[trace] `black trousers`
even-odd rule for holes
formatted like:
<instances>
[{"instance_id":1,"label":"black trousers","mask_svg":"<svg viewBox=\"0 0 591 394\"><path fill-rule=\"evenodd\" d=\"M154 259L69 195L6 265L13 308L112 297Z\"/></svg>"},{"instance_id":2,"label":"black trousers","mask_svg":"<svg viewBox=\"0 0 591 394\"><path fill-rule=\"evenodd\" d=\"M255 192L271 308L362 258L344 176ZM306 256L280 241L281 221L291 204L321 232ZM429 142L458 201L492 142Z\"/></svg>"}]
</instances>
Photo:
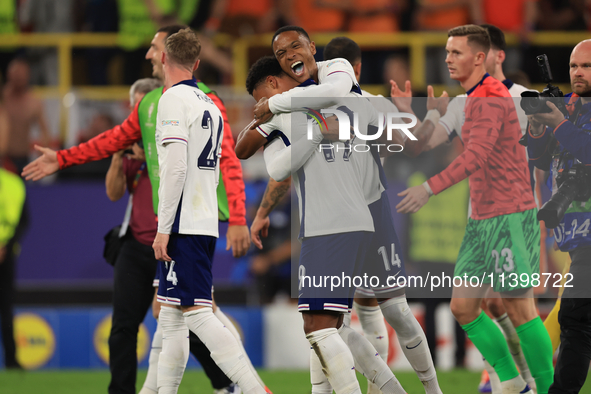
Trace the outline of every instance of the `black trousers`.
<instances>
[{"instance_id":1,"label":"black trousers","mask_svg":"<svg viewBox=\"0 0 591 394\"><path fill-rule=\"evenodd\" d=\"M132 236L127 236L115 263L114 272L113 311L112 325L109 342L111 380L108 390L109 394L135 394L137 367L137 338L139 327L152 303L154 292L153 281L156 270L156 262L152 248L139 242ZM231 382L217 366L210 356L210 352L206 347L192 332L190 337L191 351L202 365L216 390L229 386Z\"/></svg>"},{"instance_id":2,"label":"black trousers","mask_svg":"<svg viewBox=\"0 0 591 394\"><path fill-rule=\"evenodd\" d=\"M554 381L549 390L549 394L574 394L580 391L585 382L591 360L591 290L589 285L591 278L591 248L587 247L570 252L572 261L570 272L573 276L573 280L567 284L572 284L573 288L565 288L558 317L561 328L561 342L559 355L554 374Z\"/></svg>"},{"instance_id":3,"label":"black trousers","mask_svg":"<svg viewBox=\"0 0 591 394\"><path fill-rule=\"evenodd\" d=\"M15 288L14 284L15 278L15 269L16 257L13 252L15 243L13 239L7 244L6 255L5 259L0 262L0 317L2 337L2 343L4 350L4 363L6 368L12 368L19 367L16 357L16 346L14 336L14 331L13 322L14 314L13 309L15 293Z\"/></svg>"}]
</instances>

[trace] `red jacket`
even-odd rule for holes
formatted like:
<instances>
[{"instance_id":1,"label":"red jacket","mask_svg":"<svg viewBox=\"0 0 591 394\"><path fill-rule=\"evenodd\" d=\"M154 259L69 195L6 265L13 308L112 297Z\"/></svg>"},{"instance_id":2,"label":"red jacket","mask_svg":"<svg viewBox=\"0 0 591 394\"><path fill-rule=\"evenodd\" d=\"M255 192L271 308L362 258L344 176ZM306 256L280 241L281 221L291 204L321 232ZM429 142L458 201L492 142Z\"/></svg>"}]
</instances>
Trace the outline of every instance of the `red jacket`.
<instances>
[{"instance_id":1,"label":"red jacket","mask_svg":"<svg viewBox=\"0 0 591 394\"><path fill-rule=\"evenodd\" d=\"M103 159L108 157L140 140L142 136L139 121L138 112L139 102L130 114L122 124L104 132L88 141L67 149L58 151L57 156L60 169L64 169L69 167ZM224 121L224 128L222 144L222 155L220 161L220 167L229 205L229 225L246 225L245 211L245 199L244 184L242 176L241 164L235 153L235 146L225 107L219 97L213 93L208 94L220 110Z\"/></svg>"}]
</instances>

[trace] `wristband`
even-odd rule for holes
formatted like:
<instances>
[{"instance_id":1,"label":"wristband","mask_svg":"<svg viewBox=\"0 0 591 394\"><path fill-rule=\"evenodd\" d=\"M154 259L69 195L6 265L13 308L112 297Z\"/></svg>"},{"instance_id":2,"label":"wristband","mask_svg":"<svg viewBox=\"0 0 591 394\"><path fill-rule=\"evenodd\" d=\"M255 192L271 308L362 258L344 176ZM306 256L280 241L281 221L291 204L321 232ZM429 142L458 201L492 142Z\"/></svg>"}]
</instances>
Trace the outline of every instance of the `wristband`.
<instances>
[{"instance_id":1,"label":"wristband","mask_svg":"<svg viewBox=\"0 0 591 394\"><path fill-rule=\"evenodd\" d=\"M439 120L441 116L438 110L436 109L431 109L433 110L429 110L423 121L424 122L428 120L432 122L435 127L439 122Z\"/></svg>"},{"instance_id":2,"label":"wristband","mask_svg":"<svg viewBox=\"0 0 591 394\"><path fill-rule=\"evenodd\" d=\"M427 181L425 181L422 185L426 190L428 192L429 196L432 196L433 194L433 192Z\"/></svg>"}]
</instances>

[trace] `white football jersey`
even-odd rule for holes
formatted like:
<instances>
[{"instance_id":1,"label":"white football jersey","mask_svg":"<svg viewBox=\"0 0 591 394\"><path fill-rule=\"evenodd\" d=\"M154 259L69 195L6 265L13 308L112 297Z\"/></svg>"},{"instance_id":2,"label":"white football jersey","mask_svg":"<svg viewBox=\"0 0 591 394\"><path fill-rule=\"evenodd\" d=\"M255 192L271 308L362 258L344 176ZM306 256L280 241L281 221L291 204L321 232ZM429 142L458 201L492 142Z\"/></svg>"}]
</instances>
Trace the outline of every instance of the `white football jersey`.
<instances>
[{"instance_id":1,"label":"white football jersey","mask_svg":"<svg viewBox=\"0 0 591 394\"><path fill-rule=\"evenodd\" d=\"M318 80L320 85L326 77L335 73L344 73L348 75L351 79L352 87L356 87L360 90L357 93L361 94L361 90L356 79L353 67L349 62L349 61L343 58L337 58L326 61L317 62L318 72Z\"/></svg>"},{"instance_id":2,"label":"white football jersey","mask_svg":"<svg viewBox=\"0 0 591 394\"><path fill-rule=\"evenodd\" d=\"M317 62L318 72L318 85L312 80L305 81L300 87L272 96L269 100L269 108L273 114L300 111L305 111L309 106L305 100L299 100L299 104L306 104L301 106L293 102L294 99L306 99L313 97L320 99L329 99L337 97L343 97L351 91L361 94L361 90L356 80L353 68L347 60L342 58L338 58L327 61ZM347 75L339 79L338 87L339 85L339 95L334 96L334 86L329 83L323 85L323 83L329 76L335 74ZM307 93L300 90L303 86L308 86L313 88L311 93ZM323 108L328 108L330 104ZM340 89L341 85L343 90Z\"/></svg>"},{"instance_id":3,"label":"white football jersey","mask_svg":"<svg viewBox=\"0 0 591 394\"><path fill-rule=\"evenodd\" d=\"M445 129L450 136L454 131L460 139L462 139L461 130L465 119L464 108L467 96L466 94L463 94L450 101L445 115L440 118L439 122ZM517 113L522 133L525 134L527 130L527 116L520 105L521 99L521 92L529 90L521 85L513 83L510 81L506 80L503 82L506 86L510 83L509 92L514 99L514 103Z\"/></svg>"},{"instance_id":4,"label":"white football jersey","mask_svg":"<svg viewBox=\"0 0 591 394\"><path fill-rule=\"evenodd\" d=\"M325 142L315 146L310 156L300 168L292 168L292 178L298 199L300 222L300 238L358 231L374 231L373 221L366 202L358 166L350 160L345 148L345 142ZM298 153L293 149L308 149L313 142L307 139L307 126L308 116L302 112L276 114L270 121L262 125L258 130L265 137L276 136L265 148L265 159L271 156L273 152L291 147L293 156ZM319 127L313 122L315 128Z\"/></svg>"},{"instance_id":5,"label":"white football jersey","mask_svg":"<svg viewBox=\"0 0 591 394\"><path fill-rule=\"evenodd\" d=\"M167 172L167 143L180 142L187 146L187 169L181 197L172 228L172 232L184 234L218 236L218 208L216 191L219 179L219 158L221 154L221 143L223 136L223 120L220 110L209 97L194 85L184 82L174 86L166 91L159 100L156 131L156 139L161 179ZM164 194L161 180L159 194L160 204L162 204Z\"/></svg>"}]
</instances>

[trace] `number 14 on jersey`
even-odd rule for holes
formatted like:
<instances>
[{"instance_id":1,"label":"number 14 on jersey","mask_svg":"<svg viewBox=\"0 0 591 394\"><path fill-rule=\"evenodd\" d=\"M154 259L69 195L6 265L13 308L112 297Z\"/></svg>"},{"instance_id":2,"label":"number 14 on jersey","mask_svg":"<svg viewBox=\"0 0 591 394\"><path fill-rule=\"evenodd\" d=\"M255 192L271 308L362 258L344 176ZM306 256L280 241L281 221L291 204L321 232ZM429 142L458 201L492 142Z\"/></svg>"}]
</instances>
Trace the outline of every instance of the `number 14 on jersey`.
<instances>
[{"instance_id":1,"label":"number 14 on jersey","mask_svg":"<svg viewBox=\"0 0 591 394\"><path fill-rule=\"evenodd\" d=\"M390 255L391 259L391 263L389 260L388 257L388 252L386 246L381 246L378 250L378 252L382 257L386 271L390 271L392 266L396 266L401 269L401 261L398 254L396 252L394 243L391 243L391 251Z\"/></svg>"}]
</instances>

